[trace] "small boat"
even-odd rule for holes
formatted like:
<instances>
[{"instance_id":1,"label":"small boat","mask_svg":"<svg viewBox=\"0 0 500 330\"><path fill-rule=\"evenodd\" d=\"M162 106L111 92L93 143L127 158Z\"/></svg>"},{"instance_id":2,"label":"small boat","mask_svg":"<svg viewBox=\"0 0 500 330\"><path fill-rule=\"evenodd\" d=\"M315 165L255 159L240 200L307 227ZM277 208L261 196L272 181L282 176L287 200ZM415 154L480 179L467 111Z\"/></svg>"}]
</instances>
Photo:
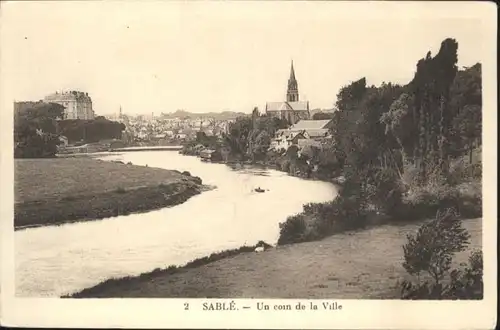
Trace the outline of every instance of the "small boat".
<instances>
[{"instance_id":1,"label":"small boat","mask_svg":"<svg viewBox=\"0 0 500 330\"><path fill-rule=\"evenodd\" d=\"M260 188L261 187L254 189L256 193L257 192L261 193L265 192L265 190Z\"/></svg>"}]
</instances>

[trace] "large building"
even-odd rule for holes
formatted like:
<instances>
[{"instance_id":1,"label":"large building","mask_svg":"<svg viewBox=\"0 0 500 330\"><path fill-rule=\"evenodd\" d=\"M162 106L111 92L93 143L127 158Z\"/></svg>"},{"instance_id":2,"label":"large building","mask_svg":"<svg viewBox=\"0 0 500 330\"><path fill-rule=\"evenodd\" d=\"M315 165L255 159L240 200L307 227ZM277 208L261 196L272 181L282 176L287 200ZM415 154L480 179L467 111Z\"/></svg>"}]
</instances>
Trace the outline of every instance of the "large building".
<instances>
[{"instance_id":1,"label":"large building","mask_svg":"<svg viewBox=\"0 0 500 330\"><path fill-rule=\"evenodd\" d=\"M94 112L92 108L92 101L88 94L83 92L77 91L70 91L66 92L57 92L47 96L44 99L45 102L56 103L61 105L65 107L64 119L77 119L90 120L94 119Z\"/></svg>"},{"instance_id":2,"label":"large building","mask_svg":"<svg viewBox=\"0 0 500 330\"><path fill-rule=\"evenodd\" d=\"M292 60L286 96L286 101L282 102L266 102L266 113L277 118L286 119L290 124L294 124L301 120L308 119L310 118L309 103L308 101L299 101L298 84L296 79Z\"/></svg>"}]
</instances>

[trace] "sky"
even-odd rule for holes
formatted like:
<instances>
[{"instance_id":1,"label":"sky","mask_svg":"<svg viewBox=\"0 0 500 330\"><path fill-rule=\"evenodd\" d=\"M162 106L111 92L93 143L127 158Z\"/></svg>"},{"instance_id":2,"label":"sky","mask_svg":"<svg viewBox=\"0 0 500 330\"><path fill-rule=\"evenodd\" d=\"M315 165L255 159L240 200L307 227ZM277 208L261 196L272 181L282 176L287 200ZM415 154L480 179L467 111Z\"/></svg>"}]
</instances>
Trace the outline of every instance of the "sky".
<instances>
[{"instance_id":1,"label":"sky","mask_svg":"<svg viewBox=\"0 0 500 330\"><path fill-rule=\"evenodd\" d=\"M2 95L15 101L38 100L51 93L63 90L79 90L90 93L96 114L117 113L120 106L126 114L158 114L182 109L193 112L222 111L227 110L249 112L256 106L263 111L266 101L284 101L291 63L293 59L301 100L309 100L311 108L332 108L339 88L359 78L366 77L367 83L377 85L384 81L404 84L412 79L417 61L429 51L436 54L442 41L449 36L459 42L459 66L470 66L481 61L484 28L469 3L424 3L274 2L255 1L245 2L86 1L4 2L0 5L0 64Z\"/></svg>"}]
</instances>

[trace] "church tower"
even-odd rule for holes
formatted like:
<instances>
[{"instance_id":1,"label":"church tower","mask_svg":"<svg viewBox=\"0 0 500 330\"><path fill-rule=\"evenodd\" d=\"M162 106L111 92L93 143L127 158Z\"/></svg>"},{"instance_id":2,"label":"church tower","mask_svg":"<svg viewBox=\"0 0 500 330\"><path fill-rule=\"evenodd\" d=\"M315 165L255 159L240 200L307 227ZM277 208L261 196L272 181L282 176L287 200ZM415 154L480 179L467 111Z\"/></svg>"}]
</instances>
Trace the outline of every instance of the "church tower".
<instances>
[{"instance_id":1,"label":"church tower","mask_svg":"<svg viewBox=\"0 0 500 330\"><path fill-rule=\"evenodd\" d=\"M291 66L290 77L288 81L287 95L286 100L287 98L287 102L295 102L299 101L298 86L297 81L295 77L295 74L293 65L293 61L292 59Z\"/></svg>"}]
</instances>

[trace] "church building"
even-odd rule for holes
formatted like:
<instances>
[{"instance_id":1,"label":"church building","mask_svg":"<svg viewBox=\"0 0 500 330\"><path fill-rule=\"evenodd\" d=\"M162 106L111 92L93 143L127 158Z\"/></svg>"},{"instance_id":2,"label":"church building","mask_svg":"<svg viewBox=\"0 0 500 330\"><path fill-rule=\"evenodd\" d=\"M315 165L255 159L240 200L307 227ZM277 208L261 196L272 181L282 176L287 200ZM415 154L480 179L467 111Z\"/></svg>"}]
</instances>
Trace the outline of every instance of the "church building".
<instances>
[{"instance_id":1,"label":"church building","mask_svg":"<svg viewBox=\"0 0 500 330\"><path fill-rule=\"evenodd\" d=\"M301 120L310 118L309 103L308 101L299 101L298 84L296 79L292 60L291 67L290 76L288 80L288 85L286 97L286 101L282 102L266 102L266 113L277 118L285 119L292 125Z\"/></svg>"}]
</instances>

